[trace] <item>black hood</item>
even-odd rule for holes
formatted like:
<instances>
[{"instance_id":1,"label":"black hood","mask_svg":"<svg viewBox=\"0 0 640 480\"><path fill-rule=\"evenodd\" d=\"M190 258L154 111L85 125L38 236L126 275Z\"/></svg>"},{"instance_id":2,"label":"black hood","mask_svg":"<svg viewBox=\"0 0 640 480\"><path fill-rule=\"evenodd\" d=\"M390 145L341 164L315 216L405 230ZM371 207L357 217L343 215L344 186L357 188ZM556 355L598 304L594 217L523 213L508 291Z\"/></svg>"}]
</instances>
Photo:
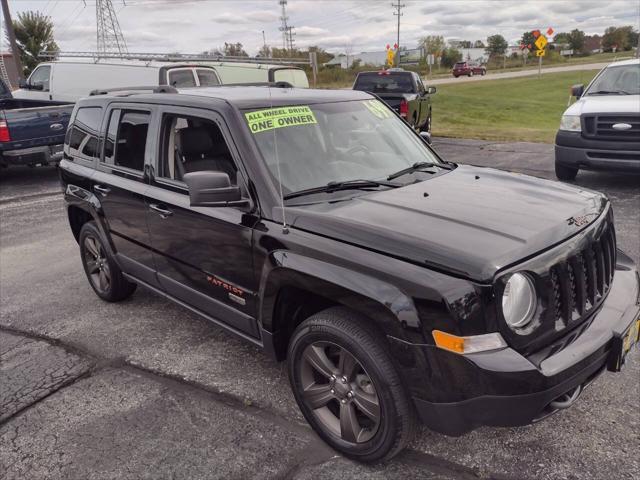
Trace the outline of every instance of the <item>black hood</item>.
<instances>
[{"instance_id":1,"label":"black hood","mask_svg":"<svg viewBox=\"0 0 640 480\"><path fill-rule=\"evenodd\" d=\"M428 180L403 187L356 196L351 200L289 208L286 213L291 227L305 230L479 281L490 281L497 271L546 249L574 235L595 220L606 206L607 200L602 194L553 181L493 169L461 165L455 170Z\"/></svg>"}]
</instances>

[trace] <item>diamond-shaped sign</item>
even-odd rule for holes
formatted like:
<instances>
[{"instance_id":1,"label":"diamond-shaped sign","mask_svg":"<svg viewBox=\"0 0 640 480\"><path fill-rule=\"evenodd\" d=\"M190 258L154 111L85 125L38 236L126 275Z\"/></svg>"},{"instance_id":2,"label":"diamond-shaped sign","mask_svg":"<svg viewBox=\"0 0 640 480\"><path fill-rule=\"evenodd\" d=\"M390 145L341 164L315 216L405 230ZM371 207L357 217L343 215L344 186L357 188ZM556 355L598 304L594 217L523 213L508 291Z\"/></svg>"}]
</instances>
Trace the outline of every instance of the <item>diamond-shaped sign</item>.
<instances>
[{"instance_id":1,"label":"diamond-shaped sign","mask_svg":"<svg viewBox=\"0 0 640 480\"><path fill-rule=\"evenodd\" d=\"M541 49L536 51L536 55L537 57L541 57L545 56L545 52L547 51Z\"/></svg>"},{"instance_id":2,"label":"diamond-shaped sign","mask_svg":"<svg viewBox=\"0 0 640 480\"><path fill-rule=\"evenodd\" d=\"M552 36L554 32L553 28L549 27L546 33L547 33L548 36Z\"/></svg>"},{"instance_id":3,"label":"diamond-shaped sign","mask_svg":"<svg viewBox=\"0 0 640 480\"><path fill-rule=\"evenodd\" d=\"M547 44L548 42L545 36L544 35L540 35L535 42L535 44L538 49L539 50L543 50Z\"/></svg>"}]
</instances>

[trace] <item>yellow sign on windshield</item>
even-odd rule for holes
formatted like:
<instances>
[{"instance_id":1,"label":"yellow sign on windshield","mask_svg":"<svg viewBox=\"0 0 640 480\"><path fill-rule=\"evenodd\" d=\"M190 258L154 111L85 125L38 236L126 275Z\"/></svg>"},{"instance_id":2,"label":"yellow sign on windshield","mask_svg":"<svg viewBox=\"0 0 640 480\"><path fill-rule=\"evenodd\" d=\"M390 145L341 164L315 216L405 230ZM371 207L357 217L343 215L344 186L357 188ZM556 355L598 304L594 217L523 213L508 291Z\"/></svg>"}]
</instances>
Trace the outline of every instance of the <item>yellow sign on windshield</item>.
<instances>
[{"instance_id":1,"label":"yellow sign on windshield","mask_svg":"<svg viewBox=\"0 0 640 480\"><path fill-rule=\"evenodd\" d=\"M317 121L309 106L292 106L290 107L280 107L256 111L245 114L249 127L254 134L274 129L299 125L317 124Z\"/></svg>"},{"instance_id":2,"label":"yellow sign on windshield","mask_svg":"<svg viewBox=\"0 0 640 480\"><path fill-rule=\"evenodd\" d=\"M364 105L377 117L383 119L392 117L392 113L389 111L388 107L378 100L368 100L364 101Z\"/></svg>"}]
</instances>

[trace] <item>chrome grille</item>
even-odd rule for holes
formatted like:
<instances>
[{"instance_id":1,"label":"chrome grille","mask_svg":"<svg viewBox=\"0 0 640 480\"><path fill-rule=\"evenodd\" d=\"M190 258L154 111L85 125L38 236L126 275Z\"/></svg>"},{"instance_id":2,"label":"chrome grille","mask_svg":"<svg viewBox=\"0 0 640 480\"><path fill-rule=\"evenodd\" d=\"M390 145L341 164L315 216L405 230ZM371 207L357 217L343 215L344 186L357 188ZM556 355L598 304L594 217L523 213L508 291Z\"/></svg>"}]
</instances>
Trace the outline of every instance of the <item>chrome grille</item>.
<instances>
[{"instance_id":1,"label":"chrome grille","mask_svg":"<svg viewBox=\"0 0 640 480\"><path fill-rule=\"evenodd\" d=\"M611 286L615 270L616 252L616 245L615 234L612 223L608 223L598 238L582 249L563 261L551 267L549 274L550 289L549 310L554 318L557 330L562 329L590 313L600 302Z\"/></svg>"}]
</instances>

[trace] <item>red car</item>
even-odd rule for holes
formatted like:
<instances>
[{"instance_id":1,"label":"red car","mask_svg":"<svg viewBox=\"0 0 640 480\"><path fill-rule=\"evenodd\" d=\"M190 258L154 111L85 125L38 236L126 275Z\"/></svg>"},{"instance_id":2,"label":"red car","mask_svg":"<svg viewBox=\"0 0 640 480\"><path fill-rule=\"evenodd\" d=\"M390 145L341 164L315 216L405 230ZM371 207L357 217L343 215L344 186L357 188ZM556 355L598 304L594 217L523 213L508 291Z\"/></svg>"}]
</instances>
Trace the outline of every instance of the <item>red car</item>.
<instances>
[{"instance_id":1,"label":"red car","mask_svg":"<svg viewBox=\"0 0 640 480\"><path fill-rule=\"evenodd\" d=\"M452 70L453 76L457 78L457 77L466 75L470 77L476 74L482 75L486 75L486 67L482 65L476 63L470 62L457 62L454 66Z\"/></svg>"}]
</instances>

